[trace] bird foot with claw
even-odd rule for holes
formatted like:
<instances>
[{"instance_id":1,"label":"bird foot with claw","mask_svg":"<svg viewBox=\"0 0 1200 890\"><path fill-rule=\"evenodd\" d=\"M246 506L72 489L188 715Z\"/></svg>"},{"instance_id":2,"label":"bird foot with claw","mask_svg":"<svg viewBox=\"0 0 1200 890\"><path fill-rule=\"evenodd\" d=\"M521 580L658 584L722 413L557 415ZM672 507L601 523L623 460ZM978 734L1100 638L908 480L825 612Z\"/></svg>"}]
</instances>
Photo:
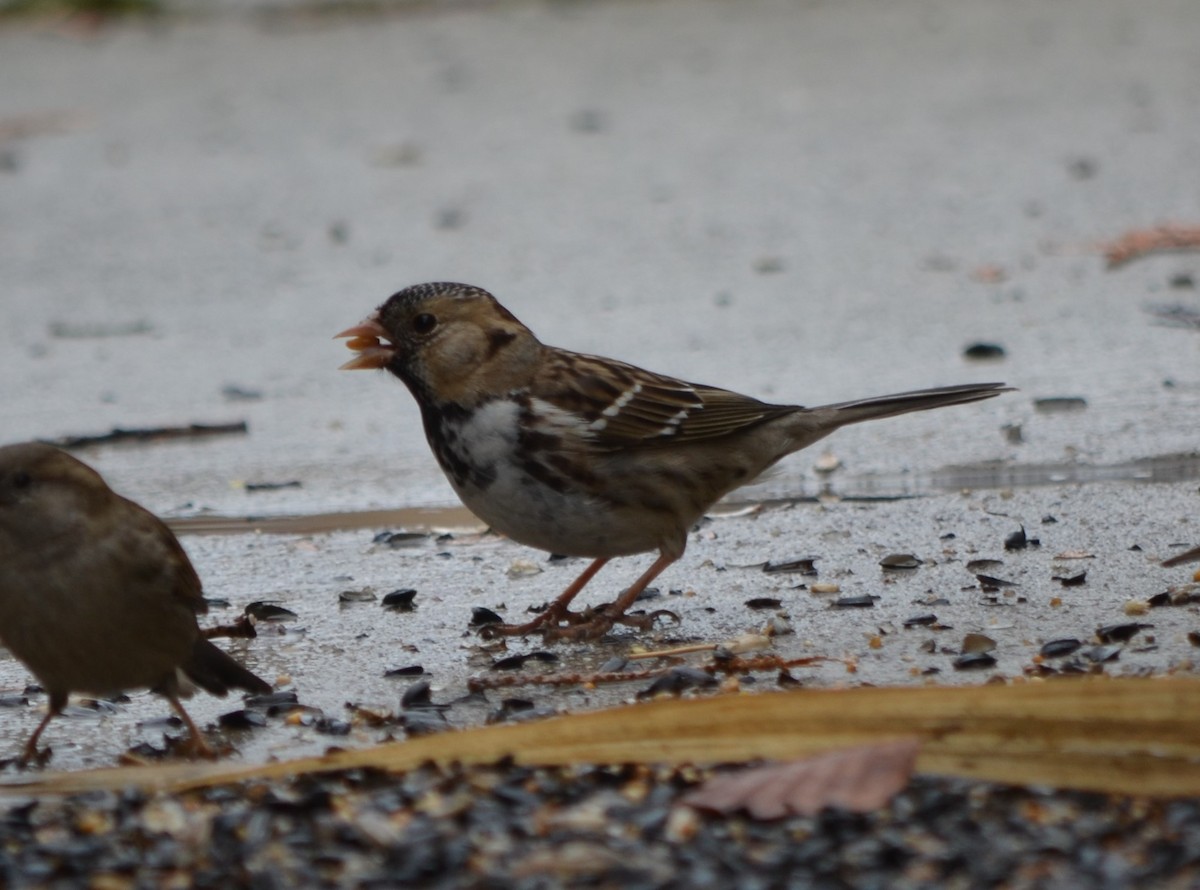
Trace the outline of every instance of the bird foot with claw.
<instances>
[{"instance_id":1,"label":"bird foot with claw","mask_svg":"<svg viewBox=\"0 0 1200 890\"><path fill-rule=\"evenodd\" d=\"M668 610L656 610L649 613L633 615L626 614L607 615L605 605L574 612L564 608L556 610L553 605L535 619L522 625L494 624L481 628L480 633L485 639L494 639L501 636L526 636L533 633L541 633L545 642L595 640L602 637L617 624L633 627L643 631L651 629L658 618L670 618L677 623L681 620L676 613Z\"/></svg>"},{"instance_id":2,"label":"bird foot with claw","mask_svg":"<svg viewBox=\"0 0 1200 890\"><path fill-rule=\"evenodd\" d=\"M587 619L584 613L575 613L563 608L557 608L552 604L532 620L523 624L488 624L479 628L478 633L484 640L492 640L506 636L526 636L532 633L544 631L561 623L572 625Z\"/></svg>"},{"instance_id":3,"label":"bird foot with claw","mask_svg":"<svg viewBox=\"0 0 1200 890\"><path fill-rule=\"evenodd\" d=\"M22 753L15 761L18 768L23 770L32 768L41 769L45 768L51 759L53 754L52 748L48 746L40 749L24 749Z\"/></svg>"},{"instance_id":4,"label":"bird foot with claw","mask_svg":"<svg viewBox=\"0 0 1200 890\"><path fill-rule=\"evenodd\" d=\"M572 613L573 620L569 625L549 627L542 629L543 639L548 642L557 641L587 641L600 639L616 624L632 627L644 631L650 630L659 618L670 618L679 624L681 618L675 613L668 610L657 610L648 613L632 615L628 614L606 615L605 606L581 613Z\"/></svg>"},{"instance_id":5,"label":"bird foot with claw","mask_svg":"<svg viewBox=\"0 0 1200 890\"><path fill-rule=\"evenodd\" d=\"M194 735L172 742L171 747L172 754L189 759L216 760L221 755L202 738Z\"/></svg>"}]
</instances>

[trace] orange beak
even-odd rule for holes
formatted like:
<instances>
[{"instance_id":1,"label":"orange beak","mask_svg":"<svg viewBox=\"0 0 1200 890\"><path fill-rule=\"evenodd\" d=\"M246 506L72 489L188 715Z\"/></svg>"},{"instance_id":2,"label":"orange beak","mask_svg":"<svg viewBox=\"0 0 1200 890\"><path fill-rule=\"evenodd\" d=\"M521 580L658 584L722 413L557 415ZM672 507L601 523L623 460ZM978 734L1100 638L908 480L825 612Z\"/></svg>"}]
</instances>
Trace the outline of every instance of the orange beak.
<instances>
[{"instance_id":1,"label":"orange beak","mask_svg":"<svg viewBox=\"0 0 1200 890\"><path fill-rule=\"evenodd\" d=\"M395 353L395 347L388 342L388 334L379 322L377 314L373 314L358 324L335 335L334 339L349 338L346 344L348 348L356 352L356 356L340 366L339 370L379 369L385 367L391 360Z\"/></svg>"}]
</instances>

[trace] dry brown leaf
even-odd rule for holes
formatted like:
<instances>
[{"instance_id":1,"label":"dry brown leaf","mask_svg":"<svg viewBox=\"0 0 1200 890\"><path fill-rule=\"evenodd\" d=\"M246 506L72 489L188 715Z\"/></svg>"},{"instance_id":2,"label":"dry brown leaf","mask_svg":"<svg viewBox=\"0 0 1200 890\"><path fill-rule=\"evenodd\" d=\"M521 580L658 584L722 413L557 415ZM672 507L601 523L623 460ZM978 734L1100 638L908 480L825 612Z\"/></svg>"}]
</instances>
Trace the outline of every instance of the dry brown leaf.
<instances>
[{"instance_id":1,"label":"dry brown leaf","mask_svg":"<svg viewBox=\"0 0 1200 890\"><path fill-rule=\"evenodd\" d=\"M1152 253L1168 251L1193 250L1200 250L1200 226L1188 226L1170 223L1166 223L1154 227L1130 230L1117 238L1099 244L1105 256L1108 268L1112 269Z\"/></svg>"},{"instance_id":2,"label":"dry brown leaf","mask_svg":"<svg viewBox=\"0 0 1200 890\"><path fill-rule=\"evenodd\" d=\"M981 283L1002 283L1007 280L1008 275L1005 269L1001 266L997 264L983 264L971 270L970 274L971 280Z\"/></svg>"},{"instance_id":3,"label":"dry brown leaf","mask_svg":"<svg viewBox=\"0 0 1200 890\"><path fill-rule=\"evenodd\" d=\"M790 815L813 815L828 807L838 807L856 812L869 812L882 807L906 786L914 768L921 741L911 738L875 744L859 745L803 759L755 767L715 776L684 797L682 802L695 808L727 814L742 810L757 820L774 820Z\"/></svg>"},{"instance_id":4,"label":"dry brown leaf","mask_svg":"<svg viewBox=\"0 0 1200 890\"><path fill-rule=\"evenodd\" d=\"M16 115L0 118L0 144L49 134L60 133L79 125L84 116L79 113L71 111L48 111Z\"/></svg>"},{"instance_id":5,"label":"dry brown leaf","mask_svg":"<svg viewBox=\"0 0 1200 890\"><path fill-rule=\"evenodd\" d=\"M1200 795L1200 682L1192 679L1084 678L1071 681L966 687L861 688L722 695L696 700L665 700L526 723L450 732L367 748L336 751L323 756L254 765L232 763L171 763L142 768L113 768L21 778L0 784L0 794L52 794L104 789L176 790L358 768L403 772L427 762L473 764L494 763L507 757L519 765L565 765L591 763L722 764L765 759L783 760L888 738L915 736L923 742L917 758L917 771L1015 784L1040 784L1091 791L1171 797Z\"/></svg>"},{"instance_id":6,"label":"dry brown leaf","mask_svg":"<svg viewBox=\"0 0 1200 890\"><path fill-rule=\"evenodd\" d=\"M1089 559L1095 558L1093 554L1089 552L1080 550L1068 550L1055 555L1053 559L1064 560Z\"/></svg>"}]
</instances>

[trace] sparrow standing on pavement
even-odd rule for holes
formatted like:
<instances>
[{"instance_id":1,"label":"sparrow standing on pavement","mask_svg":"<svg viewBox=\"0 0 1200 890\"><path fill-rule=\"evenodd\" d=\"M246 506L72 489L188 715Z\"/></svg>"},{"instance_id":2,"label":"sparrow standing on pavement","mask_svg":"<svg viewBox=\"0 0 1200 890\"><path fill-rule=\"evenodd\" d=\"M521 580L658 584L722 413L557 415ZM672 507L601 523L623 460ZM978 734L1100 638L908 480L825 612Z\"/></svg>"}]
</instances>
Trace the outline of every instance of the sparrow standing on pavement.
<instances>
[{"instance_id":1,"label":"sparrow standing on pavement","mask_svg":"<svg viewBox=\"0 0 1200 890\"><path fill-rule=\"evenodd\" d=\"M650 619L625 615L627 609L656 576L684 553L689 529L717 499L751 481L784 456L808 446L846 424L990 398L1010 388L1000 383L972 384L909 392L813 408L771 404L711 386L689 383L610 359L545 346L487 291L460 283L429 283L401 289L361 323L339 334L357 354L342 369L385 369L404 381L419 405L428 442L453 487L468 508L492 528L521 543L557 554L590 557L594 562L542 613L527 624L492 626L495 633L588 639L602 636L615 622L645 627ZM658 550L658 559L613 603L583 614L567 611L570 602L610 558Z\"/></svg>"},{"instance_id":2,"label":"sparrow standing on pavement","mask_svg":"<svg viewBox=\"0 0 1200 890\"><path fill-rule=\"evenodd\" d=\"M39 442L0 447L0 642L31 670L50 698L48 712L24 746L21 761L38 760L37 741L52 718L61 712L71 691L107 695L145 686L166 697L189 731L188 752L209 757L212 753L180 701L197 686L222 697L232 686L256 693L268 693L272 688L202 636L196 616L207 611L198 576L174 534L152 513L113 492L93 469L57 448Z\"/></svg>"}]
</instances>

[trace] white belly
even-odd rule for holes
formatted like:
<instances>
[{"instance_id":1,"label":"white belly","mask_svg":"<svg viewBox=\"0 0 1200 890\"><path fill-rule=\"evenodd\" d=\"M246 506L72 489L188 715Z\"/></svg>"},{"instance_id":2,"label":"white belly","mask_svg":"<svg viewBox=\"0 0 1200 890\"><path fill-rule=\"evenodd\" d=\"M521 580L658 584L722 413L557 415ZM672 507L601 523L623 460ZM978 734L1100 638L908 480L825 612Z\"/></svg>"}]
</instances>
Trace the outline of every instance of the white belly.
<instances>
[{"instance_id":1,"label":"white belly","mask_svg":"<svg viewBox=\"0 0 1200 890\"><path fill-rule=\"evenodd\" d=\"M592 557L628 555L658 549L674 527L666 515L645 521L631 521L644 512L611 504L579 486L566 485L561 492L522 469L524 457L516 453L518 405L504 399L482 406L459 430L456 444L451 446L459 459L473 467L468 479L457 480L448 472L448 478L465 505L494 530L523 544L557 554ZM547 413L548 424L575 422L562 412L556 417Z\"/></svg>"}]
</instances>

